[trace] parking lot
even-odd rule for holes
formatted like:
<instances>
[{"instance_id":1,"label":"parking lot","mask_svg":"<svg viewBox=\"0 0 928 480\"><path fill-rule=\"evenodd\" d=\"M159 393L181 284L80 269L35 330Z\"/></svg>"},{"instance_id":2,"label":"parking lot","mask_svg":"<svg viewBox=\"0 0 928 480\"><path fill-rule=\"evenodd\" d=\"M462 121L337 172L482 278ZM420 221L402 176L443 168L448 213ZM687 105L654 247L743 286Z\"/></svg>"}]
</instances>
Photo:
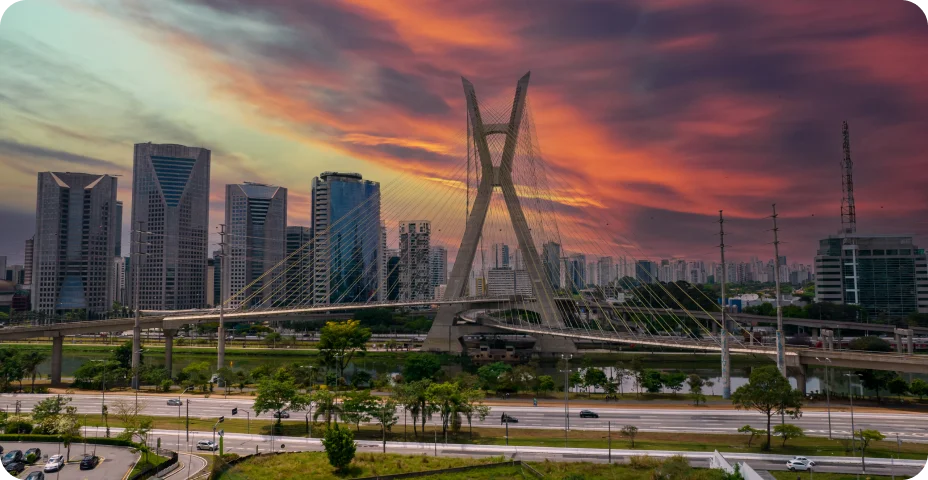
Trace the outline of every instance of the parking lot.
<instances>
[{"instance_id":1,"label":"parking lot","mask_svg":"<svg viewBox=\"0 0 928 480\"><path fill-rule=\"evenodd\" d=\"M71 445L69 462L58 472L45 473L45 477L50 480L105 480L122 479L137 460L138 454L130 453L129 448L108 446L76 444ZM2 444L4 451L19 450L25 451L30 448L41 448L43 459L37 461L35 465L30 466L22 473L16 478L25 478L30 472L37 471L41 472L48 457L57 454L65 455L68 450L58 443L18 442L7 442ZM102 460L94 470L79 470L79 463L85 452L85 447L88 454L95 454Z\"/></svg>"}]
</instances>

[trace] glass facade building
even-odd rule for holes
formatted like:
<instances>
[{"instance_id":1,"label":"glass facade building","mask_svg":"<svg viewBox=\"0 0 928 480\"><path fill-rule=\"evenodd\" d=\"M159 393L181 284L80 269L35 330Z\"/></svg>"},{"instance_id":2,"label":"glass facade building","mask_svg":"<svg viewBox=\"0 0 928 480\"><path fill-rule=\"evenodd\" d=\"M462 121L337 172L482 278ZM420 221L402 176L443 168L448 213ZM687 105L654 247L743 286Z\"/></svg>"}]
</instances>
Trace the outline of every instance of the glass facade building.
<instances>
[{"instance_id":1,"label":"glass facade building","mask_svg":"<svg viewBox=\"0 0 928 480\"><path fill-rule=\"evenodd\" d=\"M224 287L223 300L229 299L227 305L232 308L243 306L274 306L283 295L283 266L279 263L284 259L286 248L287 188L277 186L246 182L242 184L231 184L226 186L226 205L227 247L223 273Z\"/></svg>"}]
</instances>

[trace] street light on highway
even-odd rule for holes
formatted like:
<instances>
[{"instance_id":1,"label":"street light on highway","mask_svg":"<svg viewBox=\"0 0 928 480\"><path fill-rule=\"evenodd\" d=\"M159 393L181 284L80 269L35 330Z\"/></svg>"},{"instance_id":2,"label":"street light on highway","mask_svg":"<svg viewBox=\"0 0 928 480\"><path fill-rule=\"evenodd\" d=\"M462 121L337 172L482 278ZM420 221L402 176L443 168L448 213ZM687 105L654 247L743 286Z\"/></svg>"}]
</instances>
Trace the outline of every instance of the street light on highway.
<instances>
[{"instance_id":1,"label":"street light on highway","mask_svg":"<svg viewBox=\"0 0 928 480\"><path fill-rule=\"evenodd\" d=\"M105 418L106 413L105 398L105 388L106 366L106 360L101 360L90 360L95 363L100 362L103 364L103 372L101 388L101 393L102 397L101 404L101 415Z\"/></svg>"},{"instance_id":2,"label":"street light on highway","mask_svg":"<svg viewBox=\"0 0 928 480\"><path fill-rule=\"evenodd\" d=\"M574 356L571 354L562 354L561 357L565 362L565 370L563 370L565 377L565 385L564 389L565 395L565 449L568 445L569 419L569 375L570 377L569 361Z\"/></svg>"},{"instance_id":3,"label":"street light on highway","mask_svg":"<svg viewBox=\"0 0 928 480\"><path fill-rule=\"evenodd\" d=\"M830 401L830 386L829 365L825 363L825 381L826 405L828 420L828 437L830 441L832 438L832 426L831 422ZM826 357L824 360L831 364L831 359ZM815 359L821 361L817 356Z\"/></svg>"},{"instance_id":4,"label":"street light on highway","mask_svg":"<svg viewBox=\"0 0 928 480\"><path fill-rule=\"evenodd\" d=\"M853 403L853 394L852 389L853 383L851 378L856 377L860 378L858 374L846 373L845 376L850 378L848 379L849 386L849 394L850 408L851 424L852 428L851 433L852 447L852 451L856 451L855 436L854 414ZM861 387L862 390L862 384Z\"/></svg>"}]
</instances>

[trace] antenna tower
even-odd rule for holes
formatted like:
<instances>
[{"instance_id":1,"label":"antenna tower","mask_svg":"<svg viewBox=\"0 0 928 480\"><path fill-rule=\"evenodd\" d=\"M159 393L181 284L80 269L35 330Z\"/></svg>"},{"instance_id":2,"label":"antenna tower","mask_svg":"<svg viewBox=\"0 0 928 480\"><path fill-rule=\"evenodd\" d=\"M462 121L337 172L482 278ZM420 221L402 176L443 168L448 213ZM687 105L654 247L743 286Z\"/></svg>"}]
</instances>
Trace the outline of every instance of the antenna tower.
<instances>
[{"instance_id":1,"label":"antenna tower","mask_svg":"<svg viewBox=\"0 0 928 480\"><path fill-rule=\"evenodd\" d=\"M848 125L847 121L843 121L843 147L844 157L842 163L842 179L843 195L841 207L842 232L850 234L856 233L856 210L853 191L853 164L850 153L850 146Z\"/></svg>"}]
</instances>

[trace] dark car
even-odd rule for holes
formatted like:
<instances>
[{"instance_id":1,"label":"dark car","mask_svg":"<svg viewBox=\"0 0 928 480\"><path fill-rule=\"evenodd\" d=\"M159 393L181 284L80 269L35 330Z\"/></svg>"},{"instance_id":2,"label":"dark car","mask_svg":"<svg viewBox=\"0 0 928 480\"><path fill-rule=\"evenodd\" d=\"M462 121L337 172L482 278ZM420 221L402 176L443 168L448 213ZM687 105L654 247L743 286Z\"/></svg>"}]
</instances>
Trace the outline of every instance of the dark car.
<instances>
[{"instance_id":1,"label":"dark car","mask_svg":"<svg viewBox=\"0 0 928 480\"><path fill-rule=\"evenodd\" d=\"M26 451L24 455L27 459L30 455L34 455L36 460L37 461L42 458L42 454L41 449L37 448L31 448L27 450Z\"/></svg>"},{"instance_id":2,"label":"dark car","mask_svg":"<svg viewBox=\"0 0 928 480\"><path fill-rule=\"evenodd\" d=\"M29 474L24 480L45 480L45 476L43 472L34 471Z\"/></svg>"},{"instance_id":3,"label":"dark car","mask_svg":"<svg viewBox=\"0 0 928 480\"><path fill-rule=\"evenodd\" d=\"M290 418L290 416L289 412L285 411L281 411L283 412L278 412L274 414L274 418Z\"/></svg>"},{"instance_id":4,"label":"dark car","mask_svg":"<svg viewBox=\"0 0 928 480\"><path fill-rule=\"evenodd\" d=\"M509 415L504 413L501 417L501 424L506 423L518 423L518 419Z\"/></svg>"},{"instance_id":5,"label":"dark car","mask_svg":"<svg viewBox=\"0 0 928 480\"><path fill-rule=\"evenodd\" d=\"M6 471L15 476L21 473L26 469L26 465L21 461L14 461L6 464L4 467Z\"/></svg>"},{"instance_id":6,"label":"dark car","mask_svg":"<svg viewBox=\"0 0 928 480\"><path fill-rule=\"evenodd\" d=\"M95 468L99 464L100 460L99 456L93 455L86 455L81 461L79 466L80 470L86 470Z\"/></svg>"},{"instance_id":7,"label":"dark car","mask_svg":"<svg viewBox=\"0 0 928 480\"><path fill-rule=\"evenodd\" d=\"M24 459L23 451L19 450L12 450L4 454L2 458L2 465L5 466L9 463L14 462L22 462Z\"/></svg>"},{"instance_id":8,"label":"dark car","mask_svg":"<svg viewBox=\"0 0 928 480\"><path fill-rule=\"evenodd\" d=\"M181 400L179 399L170 399L166 402L168 406L182 406L183 404Z\"/></svg>"},{"instance_id":9,"label":"dark car","mask_svg":"<svg viewBox=\"0 0 928 480\"><path fill-rule=\"evenodd\" d=\"M599 416L597 413L590 410L581 410L579 414L580 418L599 418Z\"/></svg>"}]
</instances>

